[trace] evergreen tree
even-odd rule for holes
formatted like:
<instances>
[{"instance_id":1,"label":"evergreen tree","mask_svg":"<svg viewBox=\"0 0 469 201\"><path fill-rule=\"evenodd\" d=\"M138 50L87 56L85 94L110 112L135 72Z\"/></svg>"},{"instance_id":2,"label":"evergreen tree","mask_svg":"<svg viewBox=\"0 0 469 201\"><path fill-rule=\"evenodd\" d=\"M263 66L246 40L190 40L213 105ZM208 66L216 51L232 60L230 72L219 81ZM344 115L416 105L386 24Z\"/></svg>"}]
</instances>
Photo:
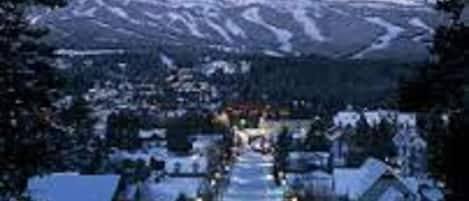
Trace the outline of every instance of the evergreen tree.
<instances>
[{"instance_id":1,"label":"evergreen tree","mask_svg":"<svg viewBox=\"0 0 469 201\"><path fill-rule=\"evenodd\" d=\"M469 117L467 95L468 97L469 73L469 26L462 21L462 12L467 5L467 0L437 0L437 8L449 14L450 19L446 24L439 26L434 37L432 50L434 58L413 77L401 86L399 101L400 106L405 110L420 111L429 143L429 163L432 174L447 184L446 200L468 200L464 198L465 193L464 189L467 185L467 181L461 177L465 172L457 169L459 160L467 150L464 146L464 133L469 132L467 125ZM442 115L449 115L449 124L443 125Z\"/></svg>"},{"instance_id":2,"label":"evergreen tree","mask_svg":"<svg viewBox=\"0 0 469 201\"><path fill-rule=\"evenodd\" d=\"M61 138L63 138L62 133L54 123L54 109L51 104L58 94L58 89L60 85L55 66L55 58L53 54L54 49L43 42L41 38L46 34L45 30L33 27L26 18L26 10L33 6L57 7L65 4L65 0L1 0L0 5L0 168L0 200L18 197L24 192L29 177L58 168L62 152Z\"/></svg>"},{"instance_id":3,"label":"evergreen tree","mask_svg":"<svg viewBox=\"0 0 469 201\"><path fill-rule=\"evenodd\" d=\"M107 147L114 147L122 149L130 150L134 150L140 147L138 136L140 122L138 118L133 114L129 112L121 112L115 113L110 115L108 119L108 124L106 134Z\"/></svg>"},{"instance_id":4,"label":"evergreen tree","mask_svg":"<svg viewBox=\"0 0 469 201\"><path fill-rule=\"evenodd\" d=\"M176 152L183 153L187 153L192 149L192 145L190 141L189 140L189 134L187 128L184 127L184 125L173 125L168 128L167 139L167 146L169 150Z\"/></svg>"},{"instance_id":5,"label":"evergreen tree","mask_svg":"<svg viewBox=\"0 0 469 201\"><path fill-rule=\"evenodd\" d=\"M60 117L64 125L68 127L71 133L70 148L65 161L68 163L69 169L80 171L86 170L86 172L93 172L90 168L95 163L102 160L97 157L100 153L97 152L101 139L94 135L94 130L93 128L96 121L91 115L92 111L87 101L83 97L79 96L74 99L70 107L62 111Z\"/></svg>"},{"instance_id":6,"label":"evergreen tree","mask_svg":"<svg viewBox=\"0 0 469 201\"><path fill-rule=\"evenodd\" d=\"M326 138L325 133L325 124L322 119L319 119L319 118L314 120L312 124L306 139L306 146L309 150L318 151L328 151L331 145L330 141Z\"/></svg>"},{"instance_id":7,"label":"evergreen tree","mask_svg":"<svg viewBox=\"0 0 469 201\"><path fill-rule=\"evenodd\" d=\"M292 143L292 139L290 135L289 136L289 131L287 127L283 127L276 140L274 158L275 162L274 167L274 174L276 177L277 181L279 181L278 174L276 174L280 171L282 171L286 168L287 162L288 153Z\"/></svg>"},{"instance_id":8,"label":"evergreen tree","mask_svg":"<svg viewBox=\"0 0 469 201\"><path fill-rule=\"evenodd\" d=\"M177 197L176 201L188 201L188 199L185 194L179 194L178 199Z\"/></svg>"},{"instance_id":9,"label":"evergreen tree","mask_svg":"<svg viewBox=\"0 0 469 201\"><path fill-rule=\"evenodd\" d=\"M384 119L378 123L379 124L372 128L372 133L370 137L370 143L367 147L369 150L369 155L373 157L378 158L382 160L393 157L397 154L396 151L396 147L394 146L393 139L395 132L396 132L391 123Z\"/></svg>"}]
</instances>

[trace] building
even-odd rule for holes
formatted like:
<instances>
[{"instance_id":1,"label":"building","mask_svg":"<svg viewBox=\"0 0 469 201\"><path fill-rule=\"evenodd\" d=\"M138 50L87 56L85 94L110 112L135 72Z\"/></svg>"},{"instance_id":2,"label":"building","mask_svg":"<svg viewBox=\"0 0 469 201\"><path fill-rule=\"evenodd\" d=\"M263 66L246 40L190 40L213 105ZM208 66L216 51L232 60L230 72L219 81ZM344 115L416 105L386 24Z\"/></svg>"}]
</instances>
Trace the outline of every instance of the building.
<instances>
[{"instance_id":1,"label":"building","mask_svg":"<svg viewBox=\"0 0 469 201\"><path fill-rule=\"evenodd\" d=\"M339 196L345 197L352 201L417 201L419 197L418 194L418 184L415 182L409 182L398 175L388 166L384 162L371 158L366 161L360 168L338 168L333 171L334 187L335 193Z\"/></svg>"},{"instance_id":2,"label":"building","mask_svg":"<svg viewBox=\"0 0 469 201\"><path fill-rule=\"evenodd\" d=\"M392 124L396 125L398 127L417 127L417 117L415 113L403 113L398 111L390 110L379 110L359 112L348 109L350 110L341 111L336 114L333 118L334 125L341 128L350 127L356 127L363 116L368 124L368 125L372 126L376 126L383 120L385 120Z\"/></svg>"},{"instance_id":3,"label":"building","mask_svg":"<svg viewBox=\"0 0 469 201\"><path fill-rule=\"evenodd\" d=\"M306 152L297 151L293 152L288 152L286 172L306 172L319 169L323 170L327 170L329 168L330 154L329 152Z\"/></svg>"},{"instance_id":4,"label":"building","mask_svg":"<svg viewBox=\"0 0 469 201\"><path fill-rule=\"evenodd\" d=\"M415 128L403 128L398 130L398 132L393 138L393 142L397 149L397 163L401 168L401 174L405 176L418 176L422 177L425 176L426 170L427 155L426 154L427 146L427 142L423 139Z\"/></svg>"},{"instance_id":5,"label":"building","mask_svg":"<svg viewBox=\"0 0 469 201\"><path fill-rule=\"evenodd\" d=\"M169 155L165 160L165 171L172 177L202 177L208 175L208 166L207 168L208 161L207 157L199 153L194 154L186 155L181 156L179 155Z\"/></svg>"},{"instance_id":6,"label":"building","mask_svg":"<svg viewBox=\"0 0 469 201\"><path fill-rule=\"evenodd\" d=\"M159 147L167 145L166 144L166 137L167 129L152 129L148 130L140 130L138 134L140 142L141 142L143 147L146 148L154 147L159 146Z\"/></svg>"},{"instance_id":7,"label":"building","mask_svg":"<svg viewBox=\"0 0 469 201\"><path fill-rule=\"evenodd\" d=\"M287 128L289 132L293 134L293 135L302 136L306 136L306 135L309 131L313 122L313 120L309 119L295 119L273 120L267 120L263 118L261 118L259 122L259 128L262 129L269 130L269 132L274 133L279 133L283 130L281 129Z\"/></svg>"},{"instance_id":8,"label":"building","mask_svg":"<svg viewBox=\"0 0 469 201\"><path fill-rule=\"evenodd\" d=\"M287 173L286 176L287 183L291 188L296 190L303 191L311 193L315 195L333 195L333 178L331 174L325 171L319 170L314 171L299 173Z\"/></svg>"},{"instance_id":9,"label":"building","mask_svg":"<svg viewBox=\"0 0 469 201\"><path fill-rule=\"evenodd\" d=\"M33 200L62 201L112 201L117 198L119 191L120 176L116 175L90 175L68 174L54 174L41 177L37 177L31 178L28 182L28 191Z\"/></svg>"}]
</instances>

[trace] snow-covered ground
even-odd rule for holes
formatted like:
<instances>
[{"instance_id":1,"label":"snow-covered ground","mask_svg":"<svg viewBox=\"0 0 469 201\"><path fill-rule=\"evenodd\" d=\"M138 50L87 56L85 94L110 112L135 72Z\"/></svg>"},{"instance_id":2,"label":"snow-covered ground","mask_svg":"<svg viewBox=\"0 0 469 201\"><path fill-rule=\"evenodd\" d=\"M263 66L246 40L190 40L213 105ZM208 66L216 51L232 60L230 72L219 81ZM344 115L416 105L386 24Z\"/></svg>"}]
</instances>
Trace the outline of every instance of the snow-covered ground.
<instances>
[{"instance_id":1,"label":"snow-covered ground","mask_svg":"<svg viewBox=\"0 0 469 201\"><path fill-rule=\"evenodd\" d=\"M321 32L321 31L314 20L308 16L307 11L303 9L297 9L293 11L293 16L296 20L302 24L303 24L304 31L312 40L322 42L326 40L326 38Z\"/></svg>"},{"instance_id":2,"label":"snow-covered ground","mask_svg":"<svg viewBox=\"0 0 469 201\"><path fill-rule=\"evenodd\" d=\"M143 197L150 201L173 201L177 199L183 193L186 197L193 198L197 197L199 189L204 181L204 178L194 177L175 177L173 178L164 178L161 182L157 183L146 183L143 192Z\"/></svg>"},{"instance_id":3,"label":"snow-covered ground","mask_svg":"<svg viewBox=\"0 0 469 201\"><path fill-rule=\"evenodd\" d=\"M189 14L185 14L187 15L183 16L179 14L174 12L167 13L167 15L169 19L168 25L175 23L178 21L182 22L188 29L192 35L200 38L204 38L205 36L199 29L199 28L197 24L194 20L192 16Z\"/></svg>"},{"instance_id":4,"label":"snow-covered ground","mask_svg":"<svg viewBox=\"0 0 469 201\"><path fill-rule=\"evenodd\" d=\"M283 29L277 27L269 24L261 17L259 8L255 7L251 8L247 9L242 15L244 19L253 23L256 24L260 25L267 29L274 34L277 39L281 44L282 45L278 48L281 50L285 52L291 52L293 48L291 42L289 41L293 38L293 34L290 31Z\"/></svg>"},{"instance_id":5,"label":"snow-covered ground","mask_svg":"<svg viewBox=\"0 0 469 201\"><path fill-rule=\"evenodd\" d=\"M251 149L247 148L247 150L238 157L235 165L234 165L230 174L230 183L223 195L223 201L279 201L283 199L284 189L275 185L274 179L271 173L271 169L273 165L273 157L270 155L264 155L260 153L252 151Z\"/></svg>"},{"instance_id":6,"label":"snow-covered ground","mask_svg":"<svg viewBox=\"0 0 469 201\"><path fill-rule=\"evenodd\" d=\"M230 43L233 43L233 39L231 37L224 28L219 25L213 21L213 20L209 18L205 18L205 21L208 26L215 31L226 41Z\"/></svg>"},{"instance_id":7,"label":"snow-covered ground","mask_svg":"<svg viewBox=\"0 0 469 201\"><path fill-rule=\"evenodd\" d=\"M435 32L434 28L433 28L426 23L421 19L417 17L415 17L409 20L409 24L413 26L423 30L425 32L421 34L423 35L419 35L413 38L413 41L416 42L420 42L428 35L433 35Z\"/></svg>"},{"instance_id":8,"label":"snow-covered ground","mask_svg":"<svg viewBox=\"0 0 469 201\"><path fill-rule=\"evenodd\" d=\"M177 68L173 59L168 56L164 54L160 54L160 59L163 64L164 65L169 69L173 69Z\"/></svg>"},{"instance_id":9,"label":"snow-covered ground","mask_svg":"<svg viewBox=\"0 0 469 201\"><path fill-rule=\"evenodd\" d=\"M405 31L404 29L385 20L379 17L368 17L364 19L370 23L375 24L379 26L384 28L386 31L386 33L382 35L373 43L370 46L356 54L351 58L355 59L361 59L366 55L371 52L384 49L390 46L393 40L397 39L400 34Z\"/></svg>"},{"instance_id":10,"label":"snow-covered ground","mask_svg":"<svg viewBox=\"0 0 469 201\"><path fill-rule=\"evenodd\" d=\"M55 54L62 56L84 56L101 55L120 54L124 54L125 52L125 50L121 49L103 49L87 50L83 50L65 49L59 49L55 51Z\"/></svg>"},{"instance_id":11,"label":"snow-covered ground","mask_svg":"<svg viewBox=\"0 0 469 201\"><path fill-rule=\"evenodd\" d=\"M232 20L231 19L227 19L225 23L226 28L233 34L240 37L245 38L246 38L246 34L244 30L237 24Z\"/></svg>"}]
</instances>

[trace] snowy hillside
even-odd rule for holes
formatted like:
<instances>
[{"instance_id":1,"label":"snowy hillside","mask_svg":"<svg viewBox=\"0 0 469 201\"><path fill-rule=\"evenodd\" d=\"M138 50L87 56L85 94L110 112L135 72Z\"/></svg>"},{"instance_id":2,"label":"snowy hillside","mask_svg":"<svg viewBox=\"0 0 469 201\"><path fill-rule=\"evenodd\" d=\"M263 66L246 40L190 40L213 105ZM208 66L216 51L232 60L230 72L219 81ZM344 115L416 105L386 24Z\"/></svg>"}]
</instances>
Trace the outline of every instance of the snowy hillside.
<instances>
[{"instance_id":1,"label":"snowy hillside","mask_svg":"<svg viewBox=\"0 0 469 201\"><path fill-rule=\"evenodd\" d=\"M97 48L116 47L123 45L142 46L167 44L185 46L200 46L219 49L224 51L250 53L263 53L276 56L289 55L316 54L334 57L343 57L355 59L366 58L418 58L426 53L425 43L432 33L432 28L438 19L431 7L432 2L425 0L259 0L72 0L69 6L56 12L43 12L31 16L32 23L46 23L52 25L55 36L60 36L59 42L65 41L79 48Z\"/></svg>"}]
</instances>

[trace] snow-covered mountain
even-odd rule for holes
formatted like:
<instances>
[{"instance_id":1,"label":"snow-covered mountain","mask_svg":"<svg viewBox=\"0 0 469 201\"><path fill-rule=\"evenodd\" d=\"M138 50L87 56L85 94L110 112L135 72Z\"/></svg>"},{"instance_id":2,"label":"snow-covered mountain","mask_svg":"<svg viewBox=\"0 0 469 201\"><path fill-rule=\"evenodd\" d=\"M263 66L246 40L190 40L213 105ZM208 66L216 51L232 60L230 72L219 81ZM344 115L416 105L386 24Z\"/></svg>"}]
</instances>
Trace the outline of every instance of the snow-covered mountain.
<instances>
[{"instance_id":1,"label":"snow-covered mountain","mask_svg":"<svg viewBox=\"0 0 469 201\"><path fill-rule=\"evenodd\" d=\"M357 59L363 58L406 59L422 58L427 52L426 45L439 18L432 8L433 3L426 0L71 0L68 7L52 12L38 12L30 17L33 23L46 23L52 25L52 30L59 42L64 42L71 48L88 48L131 47L171 45L181 46L185 48L197 47L210 48L227 52L260 53L275 56L315 54L319 55Z\"/></svg>"}]
</instances>

